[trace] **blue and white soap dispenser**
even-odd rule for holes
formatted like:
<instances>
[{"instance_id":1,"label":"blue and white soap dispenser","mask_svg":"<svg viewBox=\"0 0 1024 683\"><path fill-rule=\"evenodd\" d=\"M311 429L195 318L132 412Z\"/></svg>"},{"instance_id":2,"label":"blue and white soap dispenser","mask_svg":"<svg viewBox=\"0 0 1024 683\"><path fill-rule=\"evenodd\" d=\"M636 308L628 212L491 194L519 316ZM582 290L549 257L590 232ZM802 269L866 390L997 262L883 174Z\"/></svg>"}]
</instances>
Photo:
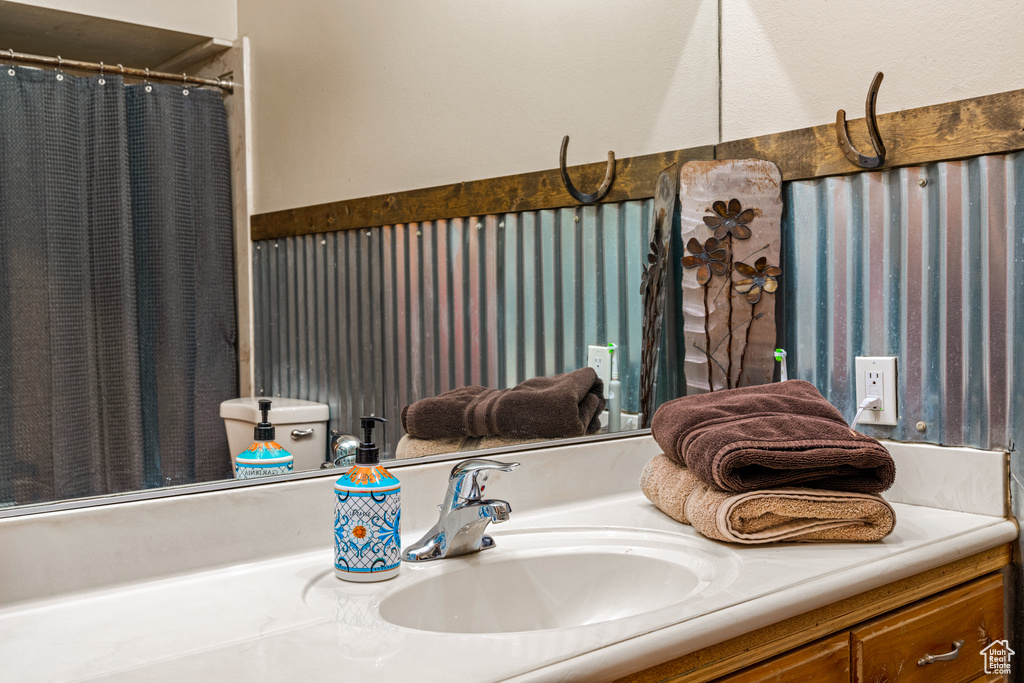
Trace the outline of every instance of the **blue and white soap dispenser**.
<instances>
[{"instance_id":1,"label":"blue and white soap dispenser","mask_svg":"<svg viewBox=\"0 0 1024 683\"><path fill-rule=\"evenodd\" d=\"M335 575L340 579L359 582L382 581L396 576L400 568L400 481L379 464L379 450L373 441L374 422L387 423L385 419L377 417L361 417L364 438L356 450L356 464L335 482Z\"/></svg>"},{"instance_id":2,"label":"blue and white soap dispenser","mask_svg":"<svg viewBox=\"0 0 1024 683\"><path fill-rule=\"evenodd\" d=\"M262 419L254 428L254 440L247 450L237 455L235 459L235 478L246 479L291 473L293 469L294 456L276 442L275 427L267 420L271 405L271 400L259 399L258 404Z\"/></svg>"}]
</instances>

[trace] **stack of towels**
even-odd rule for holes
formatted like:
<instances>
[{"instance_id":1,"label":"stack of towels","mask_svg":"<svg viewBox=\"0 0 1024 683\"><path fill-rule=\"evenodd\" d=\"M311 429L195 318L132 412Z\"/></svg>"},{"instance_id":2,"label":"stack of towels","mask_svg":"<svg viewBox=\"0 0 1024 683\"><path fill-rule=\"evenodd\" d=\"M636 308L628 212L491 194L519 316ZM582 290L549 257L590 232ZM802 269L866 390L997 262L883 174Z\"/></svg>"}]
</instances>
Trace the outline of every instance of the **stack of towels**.
<instances>
[{"instance_id":1,"label":"stack of towels","mask_svg":"<svg viewBox=\"0 0 1024 683\"><path fill-rule=\"evenodd\" d=\"M895 480L895 463L879 441L850 429L837 409L825 400L812 384L798 379L784 382L684 397L663 404L652 419L652 434L663 451L645 466L641 479L642 492L663 512L710 538L736 543L753 544L786 541L877 541L890 534L896 522L893 508L878 494L888 489Z\"/></svg>"},{"instance_id":2,"label":"stack of towels","mask_svg":"<svg viewBox=\"0 0 1024 683\"><path fill-rule=\"evenodd\" d=\"M398 458L450 452L472 448L489 448L521 444L530 441L583 436L596 433L600 428L600 416L605 406L602 381L591 367L587 367L551 377L535 377L508 389L491 389L481 386L469 386L456 389L432 398L423 399L403 408L401 418L406 434L399 443L396 454Z\"/></svg>"}]
</instances>

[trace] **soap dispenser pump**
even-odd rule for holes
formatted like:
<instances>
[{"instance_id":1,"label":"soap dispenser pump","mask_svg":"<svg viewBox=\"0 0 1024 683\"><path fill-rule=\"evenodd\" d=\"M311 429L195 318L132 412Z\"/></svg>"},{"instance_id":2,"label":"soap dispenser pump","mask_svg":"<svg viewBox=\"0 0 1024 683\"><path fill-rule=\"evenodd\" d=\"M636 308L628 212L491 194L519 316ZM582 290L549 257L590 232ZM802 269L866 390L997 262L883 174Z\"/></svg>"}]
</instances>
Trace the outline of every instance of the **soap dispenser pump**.
<instances>
[{"instance_id":1,"label":"soap dispenser pump","mask_svg":"<svg viewBox=\"0 0 1024 683\"><path fill-rule=\"evenodd\" d=\"M268 417L272 401L265 399L260 399L257 403L263 419L254 427L254 440L248 449L235 457L235 479L246 479L292 473L294 456L275 441L276 431L273 425L269 422Z\"/></svg>"},{"instance_id":2,"label":"soap dispenser pump","mask_svg":"<svg viewBox=\"0 0 1024 683\"><path fill-rule=\"evenodd\" d=\"M355 465L335 482L335 575L340 579L359 582L381 581L394 577L400 570L400 481L379 464L379 448L374 444L373 430L377 422L384 424L387 420L377 417L361 417L363 440L357 448Z\"/></svg>"}]
</instances>

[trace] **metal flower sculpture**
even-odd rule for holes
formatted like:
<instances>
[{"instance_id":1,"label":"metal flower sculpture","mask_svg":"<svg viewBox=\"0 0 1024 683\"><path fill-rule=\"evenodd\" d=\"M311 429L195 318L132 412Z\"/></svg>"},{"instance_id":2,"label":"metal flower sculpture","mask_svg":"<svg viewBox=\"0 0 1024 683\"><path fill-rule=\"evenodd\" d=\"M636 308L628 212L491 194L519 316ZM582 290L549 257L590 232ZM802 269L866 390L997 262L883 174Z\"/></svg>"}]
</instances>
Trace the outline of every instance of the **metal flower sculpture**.
<instances>
[{"instance_id":1,"label":"metal flower sculpture","mask_svg":"<svg viewBox=\"0 0 1024 683\"><path fill-rule=\"evenodd\" d=\"M734 287L737 292L746 294L747 301L752 305L756 304L760 299L762 291L772 293L776 291L778 287L777 278L783 271L776 266L768 266L766 257L760 257L755 263L753 267L741 262L735 263L735 270L748 277L735 283Z\"/></svg>"},{"instance_id":2,"label":"metal flower sculpture","mask_svg":"<svg viewBox=\"0 0 1024 683\"><path fill-rule=\"evenodd\" d=\"M725 261L728 257L728 253L725 249L719 248L719 240L710 237L702 246L696 238L692 238L688 241L686 249L692 255L687 255L682 258L682 266L688 269L697 268L697 279L700 286L705 286L710 280L713 273L719 276L725 275L727 271Z\"/></svg>"},{"instance_id":3,"label":"metal flower sculpture","mask_svg":"<svg viewBox=\"0 0 1024 683\"><path fill-rule=\"evenodd\" d=\"M647 291L648 287L653 285L655 280L660 276L661 266L659 262L662 256L659 245L657 241L650 242L650 250L647 257L648 264L643 265L640 293L643 297Z\"/></svg>"},{"instance_id":4,"label":"metal flower sculpture","mask_svg":"<svg viewBox=\"0 0 1024 683\"><path fill-rule=\"evenodd\" d=\"M728 205L723 201L714 201L712 208L716 215L704 216L703 220L707 227L713 229L715 238L721 241L730 234L741 240L751 237L751 230L746 226L755 218L755 210L749 209L743 210L739 200L734 198L729 201Z\"/></svg>"}]
</instances>

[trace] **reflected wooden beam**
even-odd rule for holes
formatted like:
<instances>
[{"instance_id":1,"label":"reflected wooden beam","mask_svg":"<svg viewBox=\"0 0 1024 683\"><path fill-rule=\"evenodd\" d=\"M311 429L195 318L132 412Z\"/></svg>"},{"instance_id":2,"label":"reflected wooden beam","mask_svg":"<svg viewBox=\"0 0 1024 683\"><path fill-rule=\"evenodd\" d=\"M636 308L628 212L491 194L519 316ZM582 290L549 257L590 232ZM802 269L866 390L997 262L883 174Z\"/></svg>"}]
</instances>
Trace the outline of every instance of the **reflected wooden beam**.
<instances>
[{"instance_id":1,"label":"reflected wooden beam","mask_svg":"<svg viewBox=\"0 0 1024 683\"><path fill-rule=\"evenodd\" d=\"M423 221L566 207L578 204L567 194L557 168L548 170L340 201L255 215L251 225L252 238L256 240ZM705 146L661 153L617 159L616 177L611 189L600 203L615 202L653 197L658 176L667 166L697 159L713 159L714 146ZM604 177L607 161L568 168L573 181L583 187L597 186Z\"/></svg>"}]
</instances>

